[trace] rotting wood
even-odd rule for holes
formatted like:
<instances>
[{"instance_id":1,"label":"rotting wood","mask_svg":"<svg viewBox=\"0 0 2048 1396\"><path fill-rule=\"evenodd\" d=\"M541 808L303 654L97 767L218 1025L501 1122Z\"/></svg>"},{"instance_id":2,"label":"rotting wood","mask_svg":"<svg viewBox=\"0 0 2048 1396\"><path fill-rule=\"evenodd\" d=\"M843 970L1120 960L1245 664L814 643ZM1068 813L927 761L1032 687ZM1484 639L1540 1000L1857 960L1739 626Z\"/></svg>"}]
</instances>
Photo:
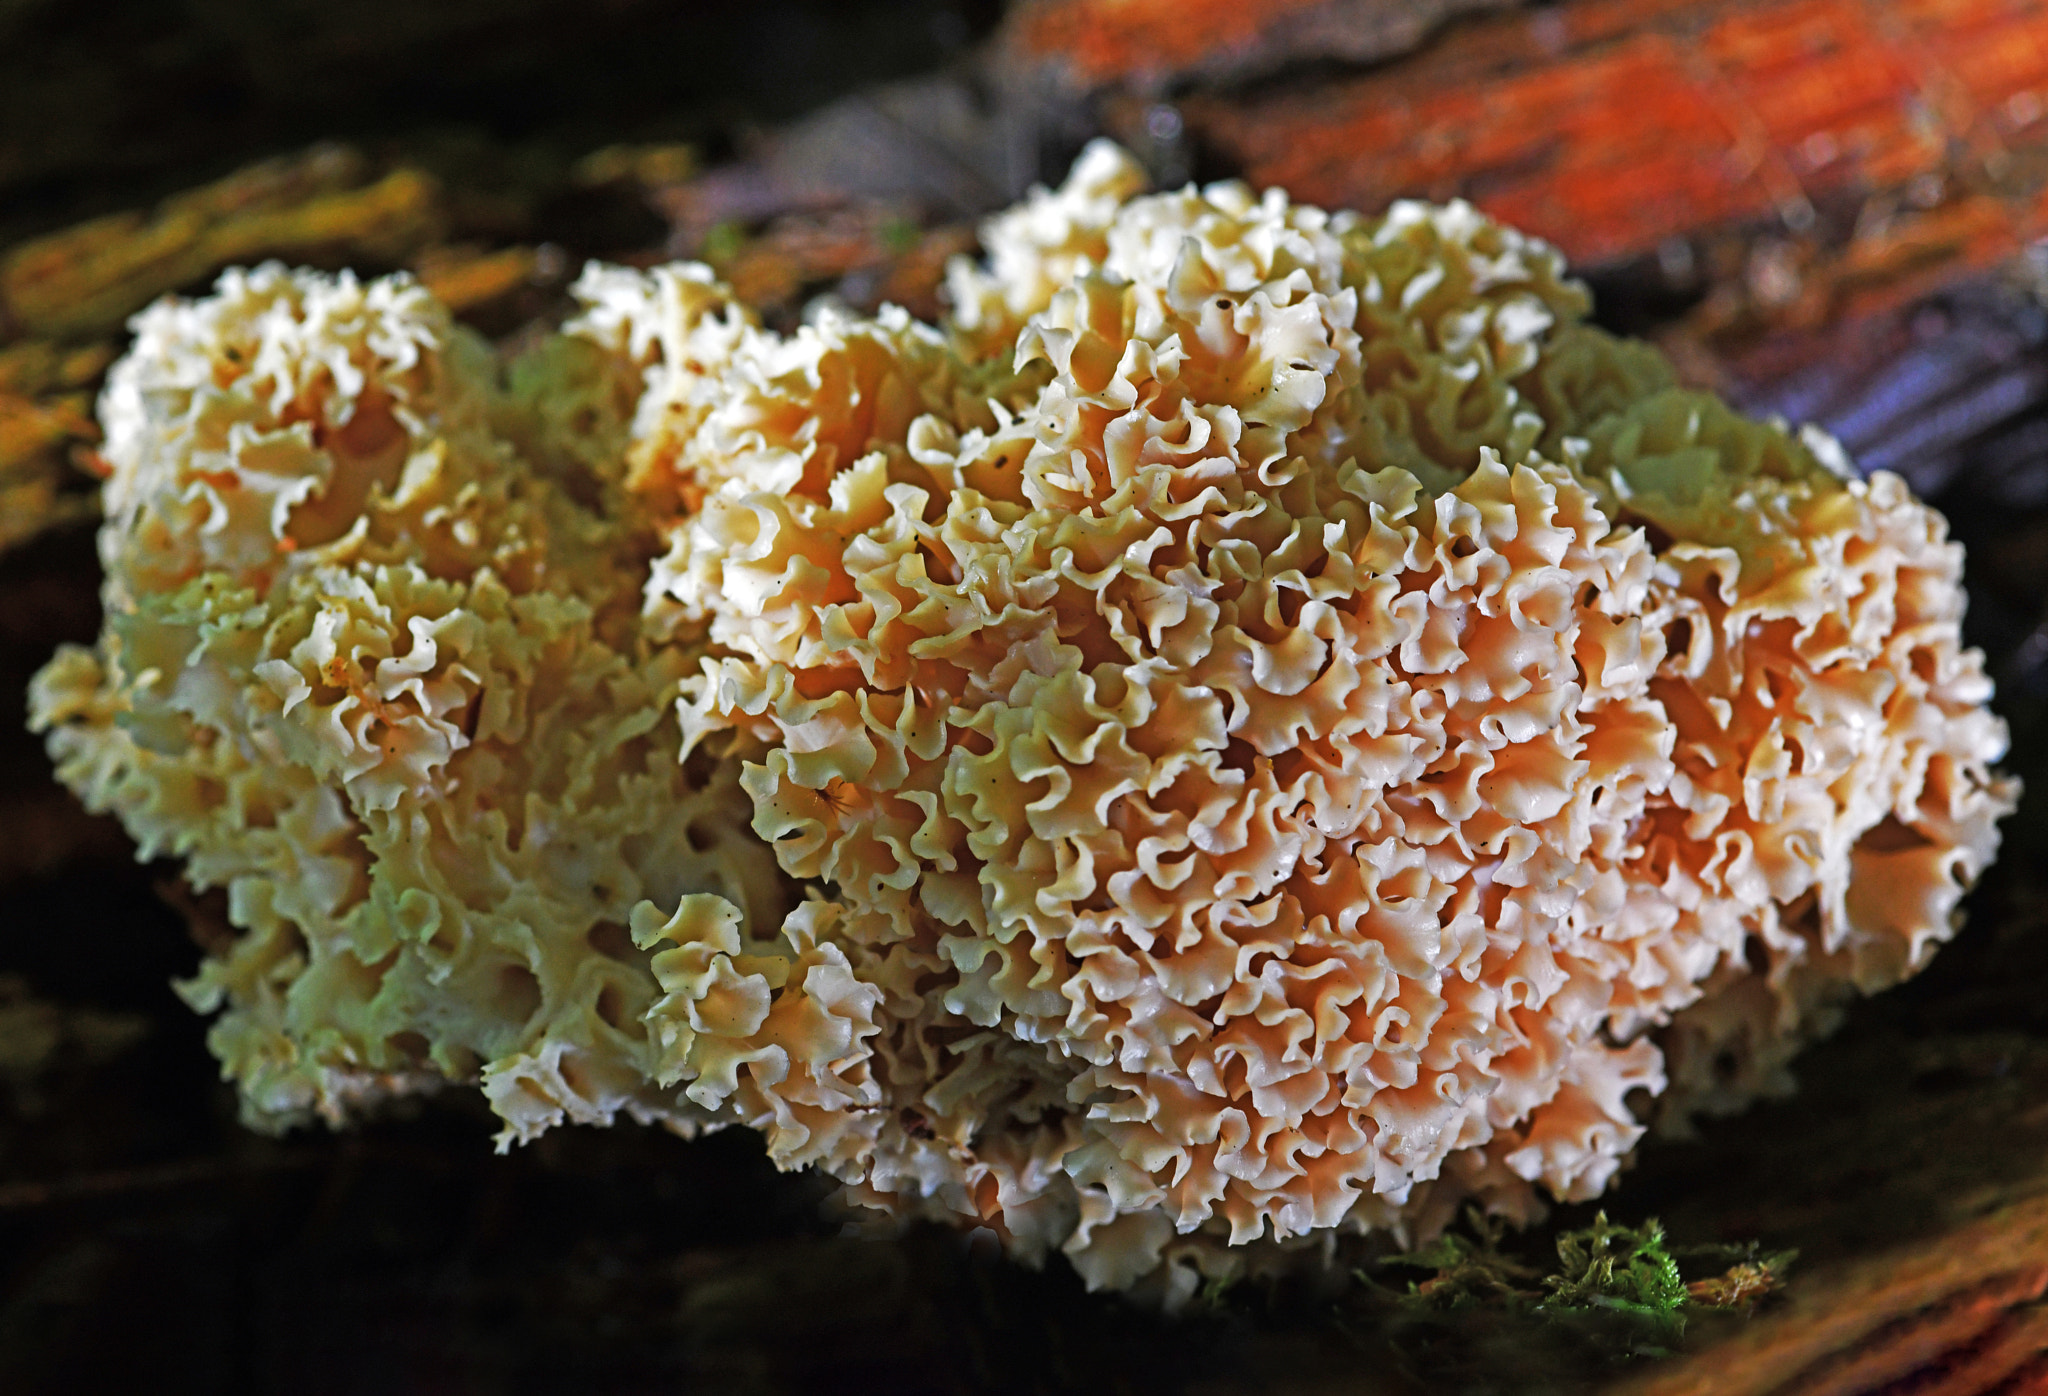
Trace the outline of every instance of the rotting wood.
<instances>
[{"instance_id":1,"label":"rotting wood","mask_svg":"<svg viewBox=\"0 0 2048 1396\"><path fill-rule=\"evenodd\" d=\"M1996 196L1998 208L1977 214L1993 226L1970 234L1986 259L2004 255L2038 232L2048 110L2048 9L2020 0L1721 0L1698 6L1659 0L1571 0L1559 6L1461 24L1406 62L1375 72L1245 95L1205 94L1182 104L1191 131L1258 185L1276 184L1329 207L1378 208L1397 196L1466 197L1500 218L1555 241L1582 268L1654 256L1665 243L1718 226L1776 224L1798 236L1847 203L1852 223L1881 217L1880 200L1903 214L1979 191Z\"/></svg>"},{"instance_id":2,"label":"rotting wood","mask_svg":"<svg viewBox=\"0 0 2048 1396\"><path fill-rule=\"evenodd\" d=\"M1793 1285L1781 1307L1703 1353L1614 1388L1614 1396L1874 1396L1910 1379L1957 1396L1986 1396L2036 1354L2048 1350L2048 1323L2034 1304L2048 1287L2048 1197L2009 1206L1908 1251L1872 1256Z\"/></svg>"},{"instance_id":3,"label":"rotting wood","mask_svg":"<svg viewBox=\"0 0 2048 1396\"><path fill-rule=\"evenodd\" d=\"M1056 81L1084 92L1111 86L1157 91L1192 81L1230 81L1269 73L1300 60L1367 62L1405 53L1453 15L1510 7L1519 0L1263 0L1038 0L1016 6L1007 22L1007 61L1024 72L1045 71Z\"/></svg>"}]
</instances>

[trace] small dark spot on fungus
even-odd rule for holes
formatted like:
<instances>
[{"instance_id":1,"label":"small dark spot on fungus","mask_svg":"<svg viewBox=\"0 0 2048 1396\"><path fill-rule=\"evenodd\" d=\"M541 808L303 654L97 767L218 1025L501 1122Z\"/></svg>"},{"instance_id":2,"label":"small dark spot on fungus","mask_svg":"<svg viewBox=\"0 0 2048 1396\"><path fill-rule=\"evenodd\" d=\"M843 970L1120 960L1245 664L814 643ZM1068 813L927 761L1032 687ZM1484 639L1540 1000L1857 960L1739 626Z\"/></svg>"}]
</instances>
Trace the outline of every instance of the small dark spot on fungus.
<instances>
[{"instance_id":1,"label":"small dark spot on fungus","mask_svg":"<svg viewBox=\"0 0 2048 1396\"><path fill-rule=\"evenodd\" d=\"M1893 815L1888 815L1861 835L1855 846L1857 851L1874 854L1885 854L1930 847L1934 842L1923 833L1905 824Z\"/></svg>"},{"instance_id":2,"label":"small dark spot on fungus","mask_svg":"<svg viewBox=\"0 0 2048 1396\"><path fill-rule=\"evenodd\" d=\"M1248 775L1254 771L1257 760L1257 753L1249 743L1240 738L1232 737L1226 743L1220 757L1223 767Z\"/></svg>"},{"instance_id":3,"label":"small dark spot on fungus","mask_svg":"<svg viewBox=\"0 0 2048 1396\"><path fill-rule=\"evenodd\" d=\"M643 964L648 957L634 945L628 928L609 921L595 924L585 937L592 950L608 959L627 964Z\"/></svg>"},{"instance_id":4,"label":"small dark spot on fungus","mask_svg":"<svg viewBox=\"0 0 2048 1396\"><path fill-rule=\"evenodd\" d=\"M1745 938L1743 949L1745 965L1755 974L1764 975L1768 973L1771 965L1771 957L1768 949L1760 936L1750 936Z\"/></svg>"},{"instance_id":5,"label":"small dark spot on fungus","mask_svg":"<svg viewBox=\"0 0 2048 1396\"><path fill-rule=\"evenodd\" d=\"M1658 524L1638 518L1630 518L1629 521L1642 530L1653 552L1660 556L1671 548L1675 541L1672 535Z\"/></svg>"}]
</instances>

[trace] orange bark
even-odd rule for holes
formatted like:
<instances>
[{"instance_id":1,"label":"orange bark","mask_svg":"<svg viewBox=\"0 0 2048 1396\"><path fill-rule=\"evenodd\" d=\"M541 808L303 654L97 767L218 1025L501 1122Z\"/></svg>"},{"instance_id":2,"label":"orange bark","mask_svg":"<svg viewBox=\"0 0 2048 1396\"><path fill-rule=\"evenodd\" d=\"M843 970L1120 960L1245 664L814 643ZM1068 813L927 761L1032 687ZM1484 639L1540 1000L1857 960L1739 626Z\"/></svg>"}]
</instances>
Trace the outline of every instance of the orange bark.
<instances>
[{"instance_id":1,"label":"orange bark","mask_svg":"<svg viewBox=\"0 0 2048 1396\"><path fill-rule=\"evenodd\" d=\"M1693 6L1596 0L1465 25L1401 66L1250 101L1206 96L1186 106L1190 127L1260 185L1276 184L1326 206L1376 208L1399 196L1468 197L1492 214L1551 239L1580 265L1620 262L1654 251L1663 240L1717 225L1778 217L1796 230L1811 224L1815 209L1911 187L1920 203L1938 202L1951 182L1987 185L2014 198L2010 251L2039 227L2030 199L2040 178L2012 158L2048 141L2048 8L2021 0L1735 0Z\"/></svg>"},{"instance_id":2,"label":"orange bark","mask_svg":"<svg viewBox=\"0 0 2048 1396\"><path fill-rule=\"evenodd\" d=\"M2030 1387L2048 1342L2048 1312L2037 1305L2048 1282L2048 1197L2015 1204L1901 1253L1873 1257L1828 1275L1810 1275L1789 1290L1787 1303L1716 1346L1622 1386L1614 1396L1873 1396L1878 1393L1939 1392L1943 1396L1982 1396Z\"/></svg>"},{"instance_id":3,"label":"orange bark","mask_svg":"<svg viewBox=\"0 0 2048 1396\"><path fill-rule=\"evenodd\" d=\"M1068 0L1031 7L1018 23L1018 40L1024 51L1060 60L1080 85L1089 86L1140 76L1145 77L1201 66L1215 53L1246 47L1256 42L1263 27L1298 13L1325 7L1329 0L1156 0Z\"/></svg>"}]
</instances>

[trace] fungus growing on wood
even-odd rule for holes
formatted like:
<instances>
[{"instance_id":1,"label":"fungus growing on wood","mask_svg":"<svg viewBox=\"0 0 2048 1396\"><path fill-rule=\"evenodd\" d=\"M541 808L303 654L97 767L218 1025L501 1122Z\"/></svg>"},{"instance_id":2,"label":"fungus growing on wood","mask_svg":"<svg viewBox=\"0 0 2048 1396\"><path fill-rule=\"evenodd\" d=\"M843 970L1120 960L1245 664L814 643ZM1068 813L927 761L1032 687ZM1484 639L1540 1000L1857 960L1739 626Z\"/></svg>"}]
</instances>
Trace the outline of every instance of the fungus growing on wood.
<instances>
[{"instance_id":1,"label":"fungus growing on wood","mask_svg":"<svg viewBox=\"0 0 2048 1396\"><path fill-rule=\"evenodd\" d=\"M1651 1120L1731 1108L1769 1088L1848 994L1896 983L1944 941L2015 797L1978 655L1960 647L1960 550L1894 476L1858 479L1833 445L1676 387L1660 355L1583 323L1588 300L1552 250L1457 204L1335 215L1230 184L1145 196L1127 156L1094 146L1066 185L990 222L988 267L957 266L949 322L821 310L791 335L767 331L700 267L589 270L581 318L503 373L414 287L263 270L148 313L107 397L109 627L98 651L60 655L35 691L64 779L227 899L241 937L192 983L255 1113L280 1120L441 1079L480 1080L513 1141L570 1118L754 1127L779 1165L822 1167L868 1206L986 1228L1026 1260L1063 1251L1091 1284L1178 1295L1256 1259L1315 1254L1344 1232L1431 1233L1466 1199L1511 1218L1603 1191Z\"/></svg>"}]
</instances>

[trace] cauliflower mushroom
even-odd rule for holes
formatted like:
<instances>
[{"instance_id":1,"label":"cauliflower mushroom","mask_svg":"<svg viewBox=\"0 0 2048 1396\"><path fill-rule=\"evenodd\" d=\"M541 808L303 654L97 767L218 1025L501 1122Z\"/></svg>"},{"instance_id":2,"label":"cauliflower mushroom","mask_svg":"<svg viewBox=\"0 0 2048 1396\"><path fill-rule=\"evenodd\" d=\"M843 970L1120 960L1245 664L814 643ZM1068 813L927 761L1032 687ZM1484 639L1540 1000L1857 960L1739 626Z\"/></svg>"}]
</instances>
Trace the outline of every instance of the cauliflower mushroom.
<instances>
[{"instance_id":1,"label":"cauliflower mushroom","mask_svg":"<svg viewBox=\"0 0 2048 1396\"><path fill-rule=\"evenodd\" d=\"M65 779L229 897L242 938L194 981L201 1006L227 1003L215 1045L260 1112L286 1116L429 1077L479 1078L515 1139L568 1117L752 1126L781 1165L822 1167L867 1206L988 1229L1026 1260L1062 1251L1092 1284L1178 1295L1253 1258L1318 1254L1343 1232L1428 1233L1466 1198L1513 1217L1604 1190L1650 1122L1734 1107L1770 1086L1848 994L1896 983L1946 939L2015 799L1979 656L1961 647L1960 552L1896 477L1857 478L1825 436L1747 419L1675 382L1659 354L1586 325L1587 298L1552 250L1459 204L1331 214L1229 183L1148 196L1129 157L1097 144L1066 183L989 222L987 266L956 265L947 323L821 310L791 335L766 331L701 268L590 269L581 318L502 381L415 287L263 271L150 313L109 394L109 629L98 652L60 655L36 692Z\"/></svg>"}]
</instances>

